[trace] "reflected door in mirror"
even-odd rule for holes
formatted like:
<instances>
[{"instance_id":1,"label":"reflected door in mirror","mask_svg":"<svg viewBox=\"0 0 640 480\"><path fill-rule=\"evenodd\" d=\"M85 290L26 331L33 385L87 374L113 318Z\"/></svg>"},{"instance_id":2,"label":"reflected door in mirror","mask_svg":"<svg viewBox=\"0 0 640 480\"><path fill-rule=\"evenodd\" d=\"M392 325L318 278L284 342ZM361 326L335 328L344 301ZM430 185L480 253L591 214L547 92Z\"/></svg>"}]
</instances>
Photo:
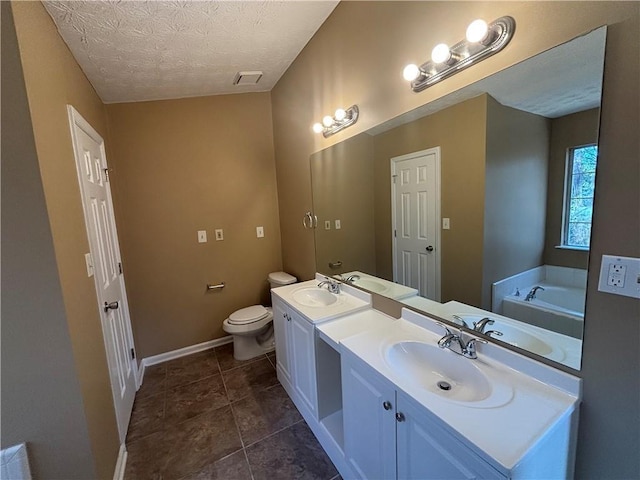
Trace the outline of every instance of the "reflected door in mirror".
<instances>
[{"instance_id":1,"label":"reflected door in mirror","mask_svg":"<svg viewBox=\"0 0 640 480\"><path fill-rule=\"evenodd\" d=\"M392 196L392 226L394 234L394 281L419 290L420 295L436 301L440 300L439 238L440 208L439 184L440 180L439 170L440 152L438 147L390 159L393 181Z\"/></svg>"}]
</instances>

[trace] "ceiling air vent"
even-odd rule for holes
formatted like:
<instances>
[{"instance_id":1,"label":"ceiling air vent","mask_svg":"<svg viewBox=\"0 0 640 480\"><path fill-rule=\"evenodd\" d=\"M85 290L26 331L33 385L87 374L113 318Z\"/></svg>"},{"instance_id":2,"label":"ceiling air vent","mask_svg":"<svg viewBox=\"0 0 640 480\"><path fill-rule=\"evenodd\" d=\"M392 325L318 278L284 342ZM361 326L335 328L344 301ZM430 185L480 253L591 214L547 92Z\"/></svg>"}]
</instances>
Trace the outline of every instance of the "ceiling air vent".
<instances>
[{"instance_id":1,"label":"ceiling air vent","mask_svg":"<svg viewBox=\"0 0 640 480\"><path fill-rule=\"evenodd\" d=\"M242 72L238 72L235 77L233 83L235 85L253 85L257 84L263 75L263 71L244 71Z\"/></svg>"}]
</instances>

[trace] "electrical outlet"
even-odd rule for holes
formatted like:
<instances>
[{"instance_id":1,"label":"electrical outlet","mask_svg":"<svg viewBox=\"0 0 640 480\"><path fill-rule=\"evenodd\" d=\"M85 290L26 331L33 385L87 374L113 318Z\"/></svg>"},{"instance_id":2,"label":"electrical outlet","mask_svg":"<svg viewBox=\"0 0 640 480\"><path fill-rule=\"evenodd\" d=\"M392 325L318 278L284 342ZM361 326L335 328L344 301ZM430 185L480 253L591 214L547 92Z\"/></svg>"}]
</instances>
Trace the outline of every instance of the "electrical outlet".
<instances>
[{"instance_id":1,"label":"electrical outlet","mask_svg":"<svg viewBox=\"0 0 640 480\"><path fill-rule=\"evenodd\" d=\"M258 226L257 228L256 226L256 232L257 238L263 238L264 236L264 229L262 226Z\"/></svg>"},{"instance_id":2,"label":"electrical outlet","mask_svg":"<svg viewBox=\"0 0 640 480\"><path fill-rule=\"evenodd\" d=\"M622 288L624 287L626 271L626 266L621 264L610 264L609 267L607 282L607 285Z\"/></svg>"},{"instance_id":3,"label":"electrical outlet","mask_svg":"<svg viewBox=\"0 0 640 480\"><path fill-rule=\"evenodd\" d=\"M335 229L337 230L341 229L341 221L339 220L335 220Z\"/></svg>"},{"instance_id":4,"label":"electrical outlet","mask_svg":"<svg viewBox=\"0 0 640 480\"><path fill-rule=\"evenodd\" d=\"M207 241L207 232L204 230L202 230L197 232L198 238L198 243L206 243Z\"/></svg>"},{"instance_id":5,"label":"electrical outlet","mask_svg":"<svg viewBox=\"0 0 640 480\"><path fill-rule=\"evenodd\" d=\"M330 220L326 220L324 223L324 226L325 230L330 230L331 228L331 224Z\"/></svg>"},{"instance_id":6,"label":"electrical outlet","mask_svg":"<svg viewBox=\"0 0 640 480\"><path fill-rule=\"evenodd\" d=\"M640 259L638 258L611 256L612 255L603 255L602 257L600 274L598 287L598 291L637 298L640 298Z\"/></svg>"},{"instance_id":7,"label":"electrical outlet","mask_svg":"<svg viewBox=\"0 0 640 480\"><path fill-rule=\"evenodd\" d=\"M215 232L215 237L216 241L221 241L224 239L223 230L221 229L216 229Z\"/></svg>"}]
</instances>

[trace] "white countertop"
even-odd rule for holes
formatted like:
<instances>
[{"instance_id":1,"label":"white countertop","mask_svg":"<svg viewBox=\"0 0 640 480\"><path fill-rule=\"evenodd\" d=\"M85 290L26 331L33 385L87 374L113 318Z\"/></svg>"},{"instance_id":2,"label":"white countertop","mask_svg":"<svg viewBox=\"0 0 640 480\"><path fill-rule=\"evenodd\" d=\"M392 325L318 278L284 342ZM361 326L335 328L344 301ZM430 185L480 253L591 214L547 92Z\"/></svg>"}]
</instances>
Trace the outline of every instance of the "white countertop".
<instances>
[{"instance_id":1,"label":"white countertop","mask_svg":"<svg viewBox=\"0 0 640 480\"><path fill-rule=\"evenodd\" d=\"M336 278L341 277L345 279L352 275L358 275L360 278L353 281L352 284L358 287L383 296L397 300L401 300L418 295L418 290L414 288L406 286L374 276L358 271L354 271L334 276Z\"/></svg>"},{"instance_id":2,"label":"white countertop","mask_svg":"<svg viewBox=\"0 0 640 480\"><path fill-rule=\"evenodd\" d=\"M555 423L571 413L578 403L579 388L575 393L552 385L554 380L548 383L549 379L560 379L559 384L574 386L579 384L579 379L527 358L492 345L478 345L479 359L466 359L482 371L498 387L512 390L512 395L502 395L502 400L496 406L489 402L467 403L455 402L433 393L418 385L389 364L385 357L385 350L393 344L403 341L417 341L435 345L441 336L442 328L426 317L403 308L403 318L353 336L340 340L341 350L348 350L369 365L399 389L421 404L466 439L472 448L476 448L485 453L499 471L506 473L515 467ZM526 368L522 369L501 363L505 358L526 364ZM539 380L521 371L539 372ZM497 351L500 362L488 356ZM336 321L336 329L340 328Z\"/></svg>"},{"instance_id":3,"label":"white countertop","mask_svg":"<svg viewBox=\"0 0 640 480\"><path fill-rule=\"evenodd\" d=\"M316 288L319 283L325 279L325 277L317 274L316 279L308 281L275 288L270 292L284 301L304 316L312 323L318 323L334 319L350 313L362 310L369 309L371 305L371 295L358 289L345 284L341 284L340 292L337 296L337 302L331 305L319 307L304 305L295 301L293 295L299 290L311 288Z\"/></svg>"},{"instance_id":4,"label":"white countertop","mask_svg":"<svg viewBox=\"0 0 640 480\"><path fill-rule=\"evenodd\" d=\"M317 326L319 336L335 349L339 351L339 343L349 337L385 326L391 324L397 320L376 310L371 309L360 312L353 313L337 319L323 323Z\"/></svg>"}]
</instances>

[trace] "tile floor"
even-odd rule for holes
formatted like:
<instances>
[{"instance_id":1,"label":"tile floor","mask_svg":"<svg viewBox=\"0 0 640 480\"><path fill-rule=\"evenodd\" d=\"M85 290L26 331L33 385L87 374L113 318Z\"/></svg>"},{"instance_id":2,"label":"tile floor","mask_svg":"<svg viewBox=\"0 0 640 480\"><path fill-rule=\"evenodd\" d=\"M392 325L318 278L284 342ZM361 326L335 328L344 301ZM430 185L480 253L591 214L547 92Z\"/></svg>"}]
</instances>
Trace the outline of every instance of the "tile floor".
<instances>
[{"instance_id":1,"label":"tile floor","mask_svg":"<svg viewBox=\"0 0 640 480\"><path fill-rule=\"evenodd\" d=\"M232 355L232 343L217 348L150 367L145 370L143 385L137 393L127 436L128 457L124 480L160 479L164 480L177 479L271 480L306 479L331 480L340 478L337 471L277 379L275 368L275 353L247 361L237 362Z\"/></svg>"}]
</instances>

